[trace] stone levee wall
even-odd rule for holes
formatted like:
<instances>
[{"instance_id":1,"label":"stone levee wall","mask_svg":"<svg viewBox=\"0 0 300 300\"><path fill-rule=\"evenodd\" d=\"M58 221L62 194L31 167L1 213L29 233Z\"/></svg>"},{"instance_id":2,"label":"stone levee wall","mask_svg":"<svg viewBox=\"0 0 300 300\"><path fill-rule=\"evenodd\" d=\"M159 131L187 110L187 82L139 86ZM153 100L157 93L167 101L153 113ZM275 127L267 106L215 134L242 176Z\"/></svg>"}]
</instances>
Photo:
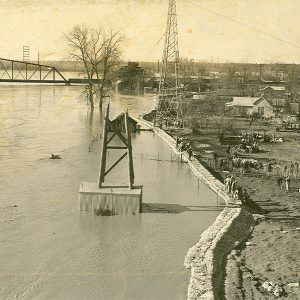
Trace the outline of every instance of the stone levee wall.
<instances>
[{"instance_id":1,"label":"stone levee wall","mask_svg":"<svg viewBox=\"0 0 300 300\"><path fill-rule=\"evenodd\" d=\"M151 123L144 120L139 120L139 123L143 124L148 127L153 128L154 132L164 140L173 150L178 155L182 155L182 157L189 165L195 176L205 183L221 197L227 205L216 219L212 226L202 233L200 239L188 252L184 263L187 268L191 269L191 275L188 290L188 300L201 299L223 299L224 272L226 259L230 251L238 244L245 240L248 236L254 223L253 215L237 205L241 203L232 203L230 198L225 191L223 183L218 180L197 160L193 158L189 159L187 153L181 153L176 146L176 142L173 138L160 128L154 127Z\"/></svg>"}]
</instances>

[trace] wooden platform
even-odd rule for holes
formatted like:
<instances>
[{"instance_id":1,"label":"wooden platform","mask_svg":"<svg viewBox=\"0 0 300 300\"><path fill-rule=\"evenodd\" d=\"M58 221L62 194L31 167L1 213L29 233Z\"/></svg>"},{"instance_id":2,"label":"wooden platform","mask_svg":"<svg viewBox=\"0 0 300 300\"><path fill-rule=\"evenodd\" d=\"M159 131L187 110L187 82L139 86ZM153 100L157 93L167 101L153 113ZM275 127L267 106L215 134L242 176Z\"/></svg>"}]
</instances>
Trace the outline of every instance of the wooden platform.
<instances>
[{"instance_id":1,"label":"wooden platform","mask_svg":"<svg viewBox=\"0 0 300 300\"><path fill-rule=\"evenodd\" d=\"M101 210L110 210L113 214L132 213L138 213L141 211L142 201L142 186L135 186L131 189L124 187L120 187L114 186L99 188L98 187L97 183L86 182L82 182L80 186L79 193L79 209L82 211L90 211L96 213Z\"/></svg>"}]
</instances>

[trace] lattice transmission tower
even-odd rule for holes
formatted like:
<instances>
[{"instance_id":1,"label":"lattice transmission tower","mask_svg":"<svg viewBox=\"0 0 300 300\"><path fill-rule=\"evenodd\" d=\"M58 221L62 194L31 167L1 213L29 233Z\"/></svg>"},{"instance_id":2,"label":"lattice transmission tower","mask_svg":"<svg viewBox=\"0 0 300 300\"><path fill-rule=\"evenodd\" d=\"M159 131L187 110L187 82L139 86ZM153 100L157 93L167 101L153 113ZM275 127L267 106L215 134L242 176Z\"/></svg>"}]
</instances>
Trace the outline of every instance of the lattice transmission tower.
<instances>
[{"instance_id":1,"label":"lattice transmission tower","mask_svg":"<svg viewBox=\"0 0 300 300\"><path fill-rule=\"evenodd\" d=\"M23 46L23 61L29 61L30 53L29 46Z\"/></svg>"},{"instance_id":2,"label":"lattice transmission tower","mask_svg":"<svg viewBox=\"0 0 300 300\"><path fill-rule=\"evenodd\" d=\"M169 0L168 14L167 23L165 34L165 38L162 62L161 66L160 75L160 80L158 100L157 115L158 118L168 115L176 117L180 116L181 108L181 104L179 92L180 85L179 68L179 55L178 40L177 21L176 4L176 0Z\"/></svg>"}]
</instances>

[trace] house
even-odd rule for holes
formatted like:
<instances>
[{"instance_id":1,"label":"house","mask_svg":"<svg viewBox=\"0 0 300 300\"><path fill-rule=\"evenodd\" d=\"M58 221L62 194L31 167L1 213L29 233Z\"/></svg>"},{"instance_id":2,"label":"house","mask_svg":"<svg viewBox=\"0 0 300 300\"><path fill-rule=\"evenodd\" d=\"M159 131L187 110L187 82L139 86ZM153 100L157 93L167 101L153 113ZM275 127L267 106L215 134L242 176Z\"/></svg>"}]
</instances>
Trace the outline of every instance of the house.
<instances>
[{"instance_id":1,"label":"house","mask_svg":"<svg viewBox=\"0 0 300 300\"><path fill-rule=\"evenodd\" d=\"M262 88L260 91L262 95L264 98L269 100L270 99L276 98L279 99L284 99L285 97L285 87L281 86L269 86Z\"/></svg>"},{"instance_id":2,"label":"house","mask_svg":"<svg viewBox=\"0 0 300 300\"><path fill-rule=\"evenodd\" d=\"M233 101L225 103L225 112L229 113L235 116L242 116L240 117L250 116L255 114L261 116L267 117L267 118L275 116L274 107L271 102L267 100L263 97L262 96L260 97L233 97Z\"/></svg>"}]
</instances>

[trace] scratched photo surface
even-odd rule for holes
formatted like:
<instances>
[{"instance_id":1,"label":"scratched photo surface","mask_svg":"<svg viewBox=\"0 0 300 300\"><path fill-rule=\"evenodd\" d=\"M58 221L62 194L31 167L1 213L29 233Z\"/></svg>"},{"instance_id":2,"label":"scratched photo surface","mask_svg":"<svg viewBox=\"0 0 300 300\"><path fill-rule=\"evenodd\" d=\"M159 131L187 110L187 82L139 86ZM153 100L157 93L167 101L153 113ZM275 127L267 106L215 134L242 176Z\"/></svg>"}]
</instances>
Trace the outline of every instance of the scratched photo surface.
<instances>
[{"instance_id":1,"label":"scratched photo surface","mask_svg":"<svg viewBox=\"0 0 300 300\"><path fill-rule=\"evenodd\" d=\"M184 266L185 255L207 228L213 224L225 205L220 196L197 178L189 167L160 136L142 126L144 130L131 135L135 185L143 185L142 213L118 214L111 216L101 216L79 209L78 200L81 181L97 182L99 177L101 151L106 104L110 101L110 120L127 111L133 119L156 108L152 98L158 90L158 83L149 96L130 90L123 93L116 89L120 78L114 77L113 90L103 95L103 111L95 99L94 110L88 103L88 82L83 63L76 61L75 51L68 40L75 27L100 28L107 33L116 32L121 38L118 44L118 66L137 61L151 75L149 81L159 78L165 42L169 0L0 0L0 244L0 299L154 299L160 300L187 299L191 271ZM206 63L279 64L300 64L300 39L299 28L300 2L295 0L176 0L179 57L199 64ZM128 162L126 157L107 175L107 182L128 185ZM108 151L107 169L122 155L122 148ZM205 142L199 142L197 147L210 156L212 152ZM116 139L115 145L122 145Z\"/></svg>"}]
</instances>

